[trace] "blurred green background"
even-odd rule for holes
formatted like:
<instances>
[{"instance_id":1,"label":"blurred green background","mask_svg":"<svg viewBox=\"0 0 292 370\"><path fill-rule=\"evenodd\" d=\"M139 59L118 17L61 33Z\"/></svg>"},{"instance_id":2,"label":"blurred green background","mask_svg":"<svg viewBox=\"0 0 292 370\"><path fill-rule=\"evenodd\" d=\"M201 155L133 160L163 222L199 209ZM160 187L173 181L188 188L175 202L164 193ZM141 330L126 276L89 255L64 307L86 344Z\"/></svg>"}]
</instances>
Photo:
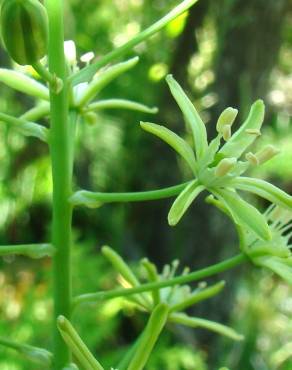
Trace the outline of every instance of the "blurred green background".
<instances>
[{"instance_id":1,"label":"blurred green background","mask_svg":"<svg viewBox=\"0 0 292 370\"><path fill-rule=\"evenodd\" d=\"M184 131L183 119L166 86L164 76L171 72L185 89L200 111L212 136L218 114L228 105L240 108L239 121L244 118L251 103L257 98L265 99L267 110L263 134L255 146L260 147L270 141L283 151L259 170L254 170L253 175L270 180L291 194L292 184L292 133L291 126L292 104L292 3L288 0L200 0L192 9L167 26L164 30L136 48L135 53L140 56L140 62L133 70L120 77L100 94L101 98L115 97L135 100L160 109L156 116L120 110L102 111L95 126L80 123L76 142L75 187L98 191L139 191L173 185L188 179L188 175L171 150L160 141L143 132L138 124L141 119L164 124L179 133ZM292 370L292 290L269 273L245 266L222 275L227 281L227 287L219 296L191 310L196 315L229 324L245 335L245 341L239 343L202 331L173 326L162 335L146 370L194 370L219 369L224 366L234 370ZM115 287L115 275L99 253L105 243L114 248L133 264L146 255L160 266L178 258L192 269L203 267L233 255L238 251L236 234L230 221L200 198L176 228L169 228L166 216L172 200L122 205L108 205L96 210L77 208L74 215L74 294ZM43 242L49 240L51 212L51 187L50 164L47 147L33 139L24 138L2 123L0 129L0 244ZM51 290L51 261L47 259L35 262L23 257L0 259L0 335L31 344L51 348L50 334L52 309ZM79 58L88 51L93 51L97 58L123 43L174 7L179 0L67 0L66 5L66 39L73 39L76 43ZM100 361L109 368L136 337L146 322L142 314L133 315L132 309L119 299L96 306L86 306L78 308L73 320L81 335ZM34 101L1 85L0 92L0 111L20 115L33 105ZM0 370L40 369L39 365L30 365L13 351L0 347ZM1 67L12 67L6 53L0 49ZM258 199L253 200L263 209L268 205Z\"/></svg>"}]
</instances>

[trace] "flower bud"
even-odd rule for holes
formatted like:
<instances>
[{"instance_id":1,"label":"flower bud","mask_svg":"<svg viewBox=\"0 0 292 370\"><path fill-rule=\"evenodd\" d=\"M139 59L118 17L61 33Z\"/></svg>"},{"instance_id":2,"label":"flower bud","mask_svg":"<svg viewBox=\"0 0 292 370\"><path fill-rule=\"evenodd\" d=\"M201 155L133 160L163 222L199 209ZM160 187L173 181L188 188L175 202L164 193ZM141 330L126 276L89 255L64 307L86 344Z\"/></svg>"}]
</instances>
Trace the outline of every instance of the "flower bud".
<instances>
[{"instance_id":1,"label":"flower bud","mask_svg":"<svg viewBox=\"0 0 292 370\"><path fill-rule=\"evenodd\" d=\"M1 9L1 21L0 19L2 39L5 47L13 60L21 65L31 65L37 62L47 53L48 33L48 20L45 7L37 0L4 0Z\"/></svg>"}]
</instances>

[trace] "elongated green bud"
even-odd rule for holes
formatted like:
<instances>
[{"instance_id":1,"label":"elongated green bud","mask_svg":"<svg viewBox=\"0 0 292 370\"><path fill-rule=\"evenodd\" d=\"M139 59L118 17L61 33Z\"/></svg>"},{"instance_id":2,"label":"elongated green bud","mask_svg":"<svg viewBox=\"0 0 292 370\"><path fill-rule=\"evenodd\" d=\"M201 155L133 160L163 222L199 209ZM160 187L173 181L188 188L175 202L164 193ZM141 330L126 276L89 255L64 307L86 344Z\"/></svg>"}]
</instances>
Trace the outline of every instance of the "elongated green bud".
<instances>
[{"instance_id":1,"label":"elongated green bud","mask_svg":"<svg viewBox=\"0 0 292 370\"><path fill-rule=\"evenodd\" d=\"M1 13L1 31L2 37L5 47L13 60L22 65L32 65L41 59L47 52L48 30L48 20L45 7L37 0L4 0L2 4Z\"/></svg>"}]
</instances>

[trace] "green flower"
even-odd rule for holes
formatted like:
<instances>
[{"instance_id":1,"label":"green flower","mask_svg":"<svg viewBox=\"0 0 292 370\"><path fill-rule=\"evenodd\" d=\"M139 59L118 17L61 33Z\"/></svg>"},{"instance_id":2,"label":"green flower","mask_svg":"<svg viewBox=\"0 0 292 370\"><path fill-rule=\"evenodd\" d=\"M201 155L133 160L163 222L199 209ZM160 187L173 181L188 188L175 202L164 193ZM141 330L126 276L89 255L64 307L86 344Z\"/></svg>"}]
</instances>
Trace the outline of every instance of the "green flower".
<instances>
[{"instance_id":1,"label":"green flower","mask_svg":"<svg viewBox=\"0 0 292 370\"><path fill-rule=\"evenodd\" d=\"M219 134L209 143L207 139L207 131L203 122L195 108L180 86L170 74L166 79L171 91L183 114L192 134L194 149L183 139L166 127L152 123L141 122L141 128L157 136L171 146L185 161L189 167L194 177L175 200L168 214L168 222L172 226L177 224L191 204L202 191L206 190L220 200L228 210L237 225L243 225L254 233L262 240L271 240L271 233L264 216L254 207L241 198L237 191L241 190L251 192L259 195L278 205L291 209L292 205L292 197L265 181L241 176L250 166L262 164L278 153L277 149L270 145L257 153L247 153L245 159L241 159L242 155L260 134L260 130L264 117L264 104L262 100L256 101L251 107L248 117L236 132L231 136L231 127L237 115L237 110L229 107L222 112L217 122L216 128ZM221 145L222 139L226 142Z\"/></svg>"},{"instance_id":2,"label":"green flower","mask_svg":"<svg viewBox=\"0 0 292 370\"><path fill-rule=\"evenodd\" d=\"M257 239L247 230L241 228L240 231L241 246L243 251L248 255L251 260L255 265L269 269L286 281L290 284L292 284L292 257L291 250L292 246L289 242L292 235L292 212L287 211L273 205L271 205L264 214L270 227L272 237L270 241L262 241Z\"/></svg>"},{"instance_id":3,"label":"green flower","mask_svg":"<svg viewBox=\"0 0 292 370\"><path fill-rule=\"evenodd\" d=\"M199 327L207 329L228 337L234 340L240 340L244 337L231 328L220 323L201 318L188 316L184 311L190 307L202 301L213 297L221 292L225 285L225 281L221 281L208 287L205 282L201 282L193 291L189 285L177 285L161 288L154 289L150 292L145 292L125 297L129 301L134 304L137 309L150 314L161 304L165 305L168 309L167 321L195 328ZM119 254L109 247L106 246L102 248L102 253L112 265L118 274L118 282L125 288L131 288L141 285L139 277L135 275L132 270ZM175 276L180 262L176 260L170 265L165 265L159 274L157 268L152 262L145 258L140 262L147 282L154 282L167 281ZM181 272L183 276L188 273L190 269L186 268Z\"/></svg>"}]
</instances>

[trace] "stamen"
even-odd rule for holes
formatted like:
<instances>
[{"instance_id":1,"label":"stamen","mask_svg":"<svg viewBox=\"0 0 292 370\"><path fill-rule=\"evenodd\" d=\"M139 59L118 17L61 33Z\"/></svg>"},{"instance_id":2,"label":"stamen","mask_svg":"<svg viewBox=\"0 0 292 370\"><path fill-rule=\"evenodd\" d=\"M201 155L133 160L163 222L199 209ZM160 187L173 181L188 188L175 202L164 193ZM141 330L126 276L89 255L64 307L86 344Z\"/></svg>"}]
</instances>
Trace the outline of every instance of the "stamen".
<instances>
[{"instance_id":1,"label":"stamen","mask_svg":"<svg viewBox=\"0 0 292 370\"><path fill-rule=\"evenodd\" d=\"M261 131L258 129L246 129L245 132L252 135L259 136L261 135Z\"/></svg>"},{"instance_id":2,"label":"stamen","mask_svg":"<svg viewBox=\"0 0 292 370\"><path fill-rule=\"evenodd\" d=\"M229 107L225 109L220 115L217 122L216 127L217 132L222 133L223 133L223 129L226 125L231 127L238 113L238 110L231 107Z\"/></svg>"},{"instance_id":3,"label":"stamen","mask_svg":"<svg viewBox=\"0 0 292 370\"><path fill-rule=\"evenodd\" d=\"M259 162L256 156L256 155L251 152L250 152L246 154L245 157L247 161L251 164L255 166L259 165Z\"/></svg>"},{"instance_id":4,"label":"stamen","mask_svg":"<svg viewBox=\"0 0 292 370\"><path fill-rule=\"evenodd\" d=\"M237 163L237 159L235 158L225 158L220 161L215 170L215 176L221 177L226 175L236 164Z\"/></svg>"}]
</instances>

